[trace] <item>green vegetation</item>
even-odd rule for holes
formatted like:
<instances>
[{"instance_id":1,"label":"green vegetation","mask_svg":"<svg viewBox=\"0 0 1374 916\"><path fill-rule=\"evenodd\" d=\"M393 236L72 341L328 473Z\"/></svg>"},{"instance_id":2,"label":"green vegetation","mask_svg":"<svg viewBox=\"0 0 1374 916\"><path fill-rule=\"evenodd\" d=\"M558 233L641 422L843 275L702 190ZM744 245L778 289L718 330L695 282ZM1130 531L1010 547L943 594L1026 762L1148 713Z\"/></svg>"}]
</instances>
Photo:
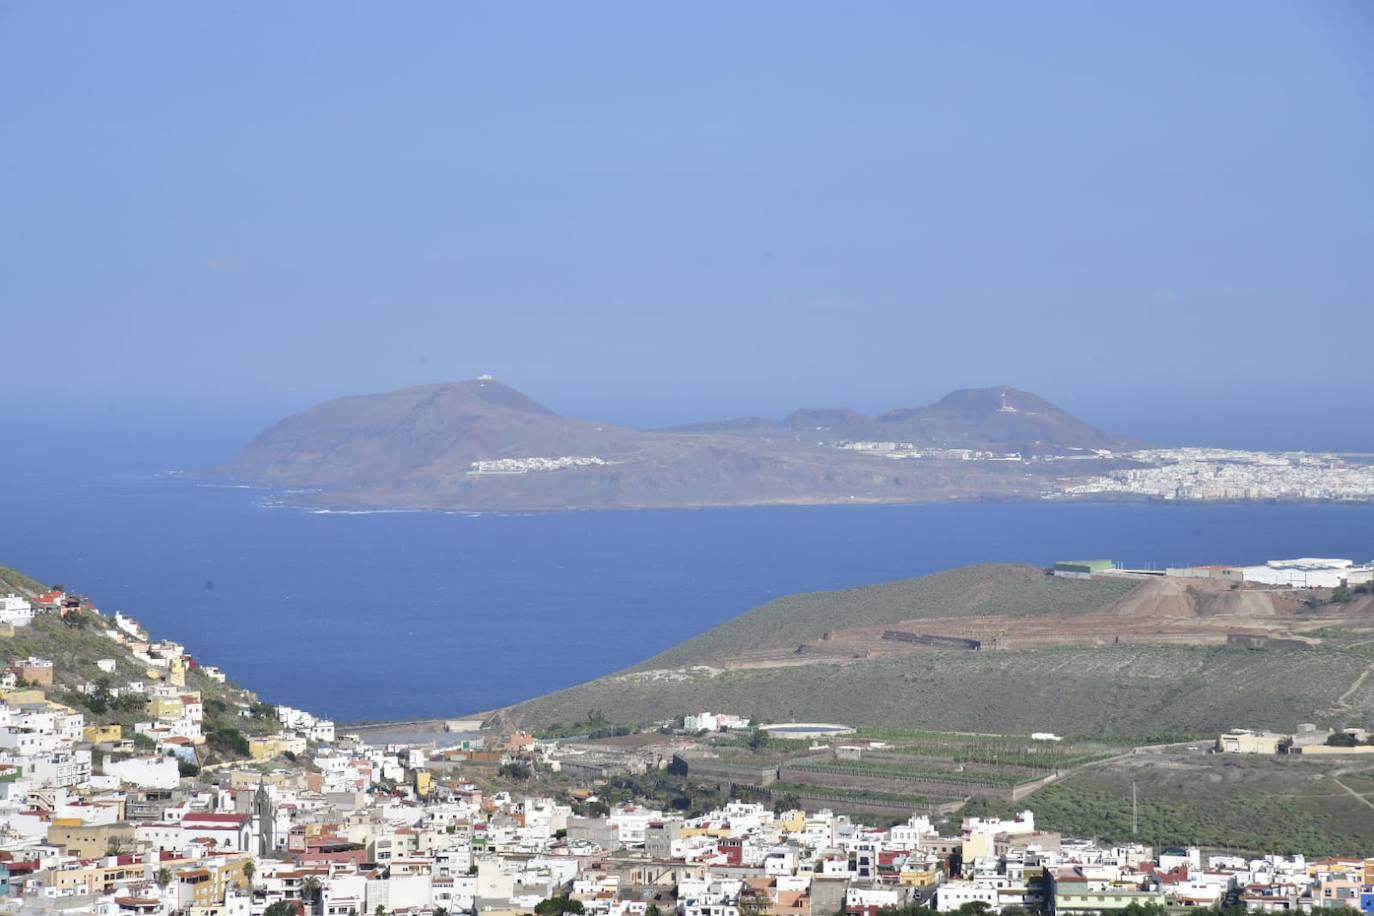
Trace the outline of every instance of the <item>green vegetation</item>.
<instances>
[{"instance_id":1,"label":"green vegetation","mask_svg":"<svg viewBox=\"0 0 1374 916\"><path fill-rule=\"evenodd\" d=\"M843 591L792 596L766 604L626 671L524 703L504 714L509 722L539 729L578 719L584 710L613 709L619 722L642 727L704 708L748 713L759 721L831 721L855 726L863 737L919 743L938 740L927 733L953 730L1001 735L1031 729L1096 739L1093 748L1056 746L1056 755L1024 760L987 757L967 746L977 738L962 740L961 762L1011 764L1064 769L1110 753L1115 745L1193 740L1239 725L1285 731L1306 720L1331 727L1374 719L1374 678L1357 680L1374 658L1374 647L1348 635L1302 651L1259 651L1215 645L1074 645L977 652L935 650L847 660L838 657L809 664L787 664L788 650L838 627L877 626L934 616L1082 614L1104 608L1136 586L1130 579L1057 580L1030 566L985 565L963 568L923 578ZM767 665L724 666L720 660L753 651L773 652ZM945 756L923 748L915 756Z\"/></svg>"},{"instance_id":2,"label":"green vegetation","mask_svg":"<svg viewBox=\"0 0 1374 916\"><path fill-rule=\"evenodd\" d=\"M1040 771L1070 768L1121 753L1121 748L1108 746L1097 742L1083 743L1076 751L1073 743L1037 743L1006 738L995 739L990 736L976 736L973 741L942 740L930 741L885 748L881 754L944 759L956 764L980 764L993 766L1016 767Z\"/></svg>"},{"instance_id":3,"label":"green vegetation","mask_svg":"<svg viewBox=\"0 0 1374 916\"><path fill-rule=\"evenodd\" d=\"M248 741L242 733L235 729L226 727L210 731L206 734L206 748L222 756L237 757L247 757L250 752Z\"/></svg>"},{"instance_id":4,"label":"green vegetation","mask_svg":"<svg viewBox=\"0 0 1374 916\"><path fill-rule=\"evenodd\" d=\"M919 578L839 591L790 595L765 604L635 666L635 670L686 666L757 649L788 648L819 637L838 626L850 627L891 624L910 619L950 616L1072 614L1097 610L1129 592L1137 583L1127 580L1105 579L1077 580L1048 577L1039 569L1028 566L993 564L966 567Z\"/></svg>"},{"instance_id":5,"label":"green vegetation","mask_svg":"<svg viewBox=\"0 0 1374 916\"><path fill-rule=\"evenodd\" d=\"M1374 780L1370 773L1342 774L1351 763L1181 752L1137 755L1107 767L1090 767L1015 804L975 799L964 810L965 815L1007 815L1028 807L1035 811L1037 826L1069 836L1094 837L1111 842L1130 840L1132 782L1137 788L1139 828L1136 839L1157 846L1193 845L1251 853L1304 853L1315 856L1356 854L1374 844L1374 822L1368 807L1356 799L1374 797Z\"/></svg>"},{"instance_id":6,"label":"green vegetation","mask_svg":"<svg viewBox=\"0 0 1374 916\"><path fill-rule=\"evenodd\" d=\"M579 900L563 896L556 896L539 901L534 910L536 916L575 916L579 916L585 912L584 904Z\"/></svg>"},{"instance_id":7,"label":"green vegetation","mask_svg":"<svg viewBox=\"0 0 1374 916\"><path fill-rule=\"evenodd\" d=\"M553 722L539 729L534 733L539 737L544 739L563 738L576 738L599 739L633 734L636 730L633 726L609 721L601 709L592 709L587 711L584 721L575 721L568 726L560 722Z\"/></svg>"},{"instance_id":8,"label":"green vegetation","mask_svg":"<svg viewBox=\"0 0 1374 916\"><path fill-rule=\"evenodd\" d=\"M47 589L42 583L11 568L0 566L0 594L15 592L31 595L41 593Z\"/></svg>"},{"instance_id":9,"label":"green vegetation","mask_svg":"<svg viewBox=\"0 0 1374 916\"><path fill-rule=\"evenodd\" d=\"M915 794L889 793L859 788L844 788L777 782L768 787L775 801L775 809L785 810L801 806L797 800L801 796L825 799L836 803L832 807L843 808L845 804L871 802L889 804L903 804L915 809L949 803L949 798L934 798Z\"/></svg>"},{"instance_id":10,"label":"green vegetation","mask_svg":"<svg viewBox=\"0 0 1374 916\"><path fill-rule=\"evenodd\" d=\"M517 762L502 764L497 771L498 776L504 779L519 782L523 782L529 780L533 774L533 770L529 765Z\"/></svg>"},{"instance_id":11,"label":"green vegetation","mask_svg":"<svg viewBox=\"0 0 1374 916\"><path fill-rule=\"evenodd\" d=\"M1014 786L1043 774L1028 772L987 772L957 771L936 767L927 767L860 761L819 762L791 763L788 767L804 772L856 776L884 777L897 779L928 780L970 785L997 786Z\"/></svg>"},{"instance_id":12,"label":"green vegetation","mask_svg":"<svg viewBox=\"0 0 1374 916\"><path fill-rule=\"evenodd\" d=\"M533 725L569 719L572 711L593 707L615 709L622 720L648 724L693 709L746 709L763 721L833 721L862 727L863 736L906 735L900 729L1010 733L1032 728L1067 735L1155 743L1214 734L1237 725L1281 730L1307 720L1334 727L1374 717L1374 677L1346 699L1351 708L1340 709L1336 702L1370 664L1369 646L1350 648L1323 646L1301 652L1258 652L1221 647L1113 645L978 652L932 652L851 663L721 670L681 669L666 677L643 671L612 676L524 703L513 710L515 720Z\"/></svg>"}]
</instances>

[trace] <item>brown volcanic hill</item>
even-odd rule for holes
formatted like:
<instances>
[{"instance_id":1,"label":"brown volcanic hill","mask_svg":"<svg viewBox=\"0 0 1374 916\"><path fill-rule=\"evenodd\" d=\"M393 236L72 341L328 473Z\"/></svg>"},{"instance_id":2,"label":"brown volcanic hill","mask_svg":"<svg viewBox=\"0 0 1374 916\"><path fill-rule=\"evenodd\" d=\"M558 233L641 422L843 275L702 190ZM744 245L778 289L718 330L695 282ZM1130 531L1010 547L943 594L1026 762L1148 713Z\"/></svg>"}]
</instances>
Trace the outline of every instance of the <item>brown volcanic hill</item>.
<instances>
[{"instance_id":1,"label":"brown volcanic hill","mask_svg":"<svg viewBox=\"0 0 1374 916\"><path fill-rule=\"evenodd\" d=\"M749 417L673 428L670 432L724 433L744 436L829 442L866 440L908 442L920 447L985 450L1001 453L1044 454L1065 454L1080 450L1126 451L1141 446L1141 441L1101 431L1038 396L1006 386L957 390L931 405L890 410L874 419L850 408L808 408L797 410L780 421Z\"/></svg>"},{"instance_id":2,"label":"brown volcanic hill","mask_svg":"<svg viewBox=\"0 0 1374 916\"><path fill-rule=\"evenodd\" d=\"M473 461L513 457L623 455L639 451L641 434L618 427L561 417L515 390L490 378L419 386L382 394L340 398L280 421L258 436L222 470L234 476L295 486L322 486L389 481L416 475L466 471Z\"/></svg>"},{"instance_id":3,"label":"brown volcanic hill","mask_svg":"<svg viewBox=\"0 0 1374 916\"><path fill-rule=\"evenodd\" d=\"M910 441L918 445L952 448L976 448L1002 452L1049 453L1080 449L1126 450L1140 446L1138 441L1104 432L1077 418L1037 395L1004 386L989 388L965 389L953 392L934 404L922 407L897 409L879 416L871 431L880 438Z\"/></svg>"}]
</instances>

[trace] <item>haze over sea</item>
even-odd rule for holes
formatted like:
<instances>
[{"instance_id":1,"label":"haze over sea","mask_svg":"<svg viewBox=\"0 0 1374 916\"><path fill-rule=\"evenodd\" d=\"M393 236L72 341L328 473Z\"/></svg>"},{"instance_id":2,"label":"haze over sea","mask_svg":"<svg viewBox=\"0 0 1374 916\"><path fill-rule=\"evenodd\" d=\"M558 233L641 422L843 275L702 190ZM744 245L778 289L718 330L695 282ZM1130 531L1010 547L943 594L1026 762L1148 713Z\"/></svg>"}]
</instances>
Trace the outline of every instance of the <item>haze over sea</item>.
<instances>
[{"instance_id":1,"label":"haze over sea","mask_svg":"<svg viewBox=\"0 0 1374 916\"><path fill-rule=\"evenodd\" d=\"M0 499L0 562L90 595L105 613L121 609L273 702L294 704L345 722L459 715L511 703L615 671L782 594L862 585L981 561L1048 563L1063 558L1104 557L1140 566L1211 562L1251 562L1296 555L1374 556L1374 505L968 503L870 507L768 508L479 516L435 513L325 513L278 507L273 494L162 475L41 473L6 474Z\"/></svg>"}]
</instances>

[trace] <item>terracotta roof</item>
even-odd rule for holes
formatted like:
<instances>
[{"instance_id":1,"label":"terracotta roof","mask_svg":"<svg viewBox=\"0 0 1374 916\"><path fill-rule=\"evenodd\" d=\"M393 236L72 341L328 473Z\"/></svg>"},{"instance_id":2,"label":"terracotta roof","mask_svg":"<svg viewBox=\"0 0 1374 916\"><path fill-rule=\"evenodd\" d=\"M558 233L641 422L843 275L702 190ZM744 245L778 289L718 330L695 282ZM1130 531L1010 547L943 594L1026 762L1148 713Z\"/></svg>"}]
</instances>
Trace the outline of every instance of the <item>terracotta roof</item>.
<instances>
[{"instance_id":1,"label":"terracotta roof","mask_svg":"<svg viewBox=\"0 0 1374 916\"><path fill-rule=\"evenodd\" d=\"M191 813L184 816L181 822L183 825L194 824L226 824L241 825L248 822L249 816L245 814L227 813Z\"/></svg>"}]
</instances>

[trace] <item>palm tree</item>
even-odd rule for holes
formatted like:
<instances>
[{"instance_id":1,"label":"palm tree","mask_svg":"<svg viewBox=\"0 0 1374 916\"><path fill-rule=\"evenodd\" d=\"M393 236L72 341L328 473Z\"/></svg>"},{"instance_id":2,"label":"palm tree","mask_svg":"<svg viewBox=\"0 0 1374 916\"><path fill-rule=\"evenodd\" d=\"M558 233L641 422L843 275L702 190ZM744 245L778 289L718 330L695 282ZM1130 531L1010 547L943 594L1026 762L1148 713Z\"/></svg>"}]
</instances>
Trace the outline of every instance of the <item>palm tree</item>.
<instances>
[{"instance_id":1,"label":"palm tree","mask_svg":"<svg viewBox=\"0 0 1374 916\"><path fill-rule=\"evenodd\" d=\"M316 907L322 894L322 885L319 879L313 875L304 879L301 886L303 902L308 902L312 912Z\"/></svg>"},{"instance_id":2,"label":"palm tree","mask_svg":"<svg viewBox=\"0 0 1374 916\"><path fill-rule=\"evenodd\" d=\"M249 859L244 864L242 868L242 873L250 888L252 887L256 869L253 859Z\"/></svg>"},{"instance_id":3,"label":"palm tree","mask_svg":"<svg viewBox=\"0 0 1374 916\"><path fill-rule=\"evenodd\" d=\"M155 872L154 879L159 888L165 888L171 883L172 875L169 869L162 867Z\"/></svg>"}]
</instances>

